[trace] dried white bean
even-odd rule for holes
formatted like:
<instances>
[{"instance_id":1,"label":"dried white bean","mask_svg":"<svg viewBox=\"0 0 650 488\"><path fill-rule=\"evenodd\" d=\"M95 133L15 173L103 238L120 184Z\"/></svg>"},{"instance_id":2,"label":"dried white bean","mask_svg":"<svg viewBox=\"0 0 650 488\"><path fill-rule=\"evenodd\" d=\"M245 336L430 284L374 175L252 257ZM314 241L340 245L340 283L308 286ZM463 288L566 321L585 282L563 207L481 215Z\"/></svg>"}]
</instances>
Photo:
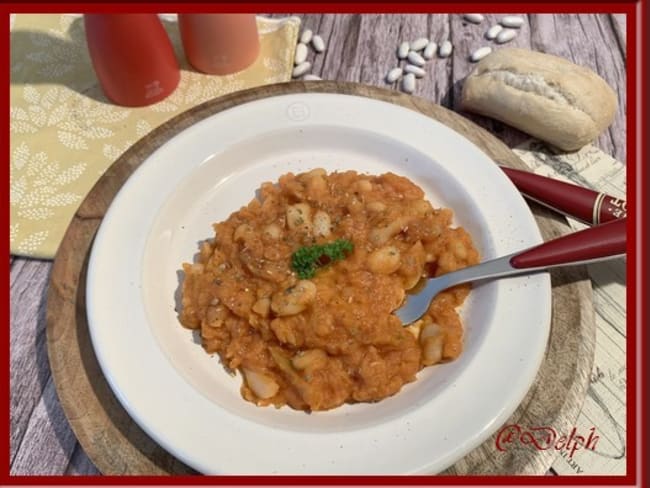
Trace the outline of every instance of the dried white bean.
<instances>
[{"instance_id":1,"label":"dried white bean","mask_svg":"<svg viewBox=\"0 0 650 488\"><path fill-rule=\"evenodd\" d=\"M409 64L405 67L404 71L407 73L411 73L415 75L418 78L424 77L426 73L426 72L423 68L413 65Z\"/></svg>"},{"instance_id":2,"label":"dried white bean","mask_svg":"<svg viewBox=\"0 0 650 488\"><path fill-rule=\"evenodd\" d=\"M465 14L464 16L465 20L476 24L480 24L484 19L484 16L481 14Z\"/></svg>"},{"instance_id":3,"label":"dried white bean","mask_svg":"<svg viewBox=\"0 0 650 488\"><path fill-rule=\"evenodd\" d=\"M415 89L415 75L412 73L408 73L403 77L402 82L402 90L407 93L413 93Z\"/></svg>"},{"instance_id":4,"label":"dried white bean","mask_svg":"<svg viewBox=\"0 0 650 488\"><path fill-rule=\"evenodd\" d=\"M307 44L312 40L313 32L309 29L305 29L302 33L300 37L300 43Z\"/></svg>"},{"instance_id":5,"label":"dried white bean","mask_svg":"<svg viewBox=\"0 0 650 488\"><path fill-rule=\"evenodd\" d=\"M322 78L316 75L310 74L305 74L302 79L306 81L317 81L322 80Z\"/></svg>"},{"instance_id":6,"label":"dried white bean","mask_svg":"<svg viewBox=\"0 0 650 488\"><path fill-rule=\"evenodd\" d=\"M503 43L508 42L513 39L517 36L517 31L513 29L504 29L504 30L500 32L496 38L496 42L500 44Z\"/></svg>"},{"instance_id":7,"label":"dried white bean","mask_svg":"<svg viewBox=\"0 0 650 488\"><path fill-rule=\"evenodd\" d=\"M409 52L410 48L410 46L408 42L402 42L399 46L398 48L397 55L399 59L405 59L407 56Z\"/></svg>"},{"instance_id":8,"label":"dried white bean","mask_svg":"<svg viewBox=\"0 0 650 488\"><path fill-rule=\"evenodd\" d=\"M299 77L306 73L311 69L311 63L306 61L301 63L295 67L292 73L293 78Z\"/></svg>"},{"instance_id":9,"label":"dried white bean","mask_svg":"<svg viewBox=\"0 0 650 488\"><path fill-rule=\"evenodd\" d=\"M486 33L485 37L490 40L492 40L496 38L499 33L503 30L503 27L499 24L495 24L497 25L492 26Z\"/></svg>"},{"instance_id":10,"label":"dried white bean","mask_svg":"<svg viewBox=\"0 0 650 488\"><path fill-rule=\"evenodd\" d=\"M437 50L437 44L431 40L424 49L423 53L423 57L427 60L430 60L435 54Z\"/></svg>"},{"instance_id":11,"label":"dried white bean","mask_svg":"<svg viewBox=\"0 0 650 488\"><path fill-rule=\"evenodd\" d=\"M321 53L325 50L325 45L324 41L320 35L314 35L311 41L313 47L316 52Z\"/></svg>"},{"instance_id":12,"label":"dried white bean","mask_svg":"<svg viewBox=\"0 0 650 488\"><path fill-rule=\"evenodd\" d=\"M402 68L397 67L390 70L386 76L386 82L389 83L393 83L398 80L401 76L403 72Z\"/></svg>"},{"instance_id":13,"label":"dried white bean","mask_svg":"<svg viewBox=\"0 0 650 488\"><path fill-rule=\"evenodd\" d=\"M453 49L451 42L447 40L442 43L439 50L439 56L443 58L450 56Z\"/></svg>"},{"instance_id":14,"label":"dried white bean","mask_svg":"<svg viewBox=\"0 0 650 488\"><path fill-rule=\"evenodd\" d=\"M308 49L306 45L302 43L298 43L296 47L294 59L294 65L298 65L302 63L307 60L306 59L308 54Z\"/></svg>"},{"instance_id":15,"label":"dried white bean","mask_svg":"<svg viewBox=\"0 0 650 488\"><path fill-rule=\"evenodd\" d=\"M426 38L419 38L411 43L410 44L410 50L415 51L419 51L425 48L429 42L430 41Z\"/></svg>"},{"instance_id":16,"label":"dried white bean","mask_svg":"<svg viewBox=\"0 0 650 488\"><path fill-rule=\"evenodd\" d=\"M519 28L524 24L524 20L522 17L516 16L505 16L499 21L502 26L512 28Z\"/></svg>"},{"instance_id":17,"label":"dried white bean","mask_svg":"<svg viewBox=\"0 0 650 488\"><path fill-rule=\"evenodd\" d=\"M425 65L426 61L421 55L414 51L410 51L407 57L408 61L412 64L420 67Z\"/></svg>"},{"instance_id":18,"label":"dried white bean","mask_svg":"<svg viewBox=\"0 0 650 488\"><path fill-rule=\"evenodd\" d=\"M477 62L482 59L488 55L492 52L492 48L487 46L486 46L476 50L472 53L470 58L472 62Z\"/></svg>"}]
</instances>

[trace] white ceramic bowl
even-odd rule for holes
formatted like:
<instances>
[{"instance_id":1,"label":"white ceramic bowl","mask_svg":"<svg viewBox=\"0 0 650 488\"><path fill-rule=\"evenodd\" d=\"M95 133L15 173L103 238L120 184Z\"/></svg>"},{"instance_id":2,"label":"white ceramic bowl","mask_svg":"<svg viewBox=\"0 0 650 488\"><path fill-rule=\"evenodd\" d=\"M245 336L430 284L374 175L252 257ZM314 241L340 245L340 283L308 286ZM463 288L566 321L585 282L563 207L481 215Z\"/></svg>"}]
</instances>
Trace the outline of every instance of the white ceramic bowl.
<instances>
[{"instance_id":1,"label":"white ceramic bowl","mask_svg":"<svg viewBox=\"0 0 650 488\"><path fill-rule=\"evenodd\" d=\"M531 385L542 359L550 326L551 298L548 274L504 279L476 286L462 309L465 331L465 349L457 361L422 370L417 381L404 387L400 393L379 403L347 405L330 411L307 414L286 408L259 408L243 400L239 393L241 378L228 376L216 357L207 356L192 333L180 326L175 310L182 262L192 261L198 242L213 235L211 224L223 220L251 200L262 181L276 181L281 174L322 167L331 171L351 169L377 175L391 170L420 184L433 205L453 208L456 222L470 232L484 260L499 256L542 242L533 217L517 190L488 157L458 133L414 111L371 99L337 94L302 94L267 98L226 110L191 126L163 145L132 175L113 202L96 236L88 269L87 300L90 334L100 365L113 390L133 419L156 441L187 464L204 473L371 474L431 473L444 469L485 440L511 415Z\"/></svg>"}]
</instances>

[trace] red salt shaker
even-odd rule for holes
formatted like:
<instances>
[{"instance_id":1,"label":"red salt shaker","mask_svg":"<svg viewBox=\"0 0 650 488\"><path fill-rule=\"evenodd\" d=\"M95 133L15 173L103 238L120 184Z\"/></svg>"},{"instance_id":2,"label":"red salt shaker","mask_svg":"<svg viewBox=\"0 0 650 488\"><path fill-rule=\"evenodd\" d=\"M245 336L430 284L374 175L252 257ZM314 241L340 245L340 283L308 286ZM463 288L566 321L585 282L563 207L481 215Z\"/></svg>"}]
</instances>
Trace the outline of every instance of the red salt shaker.
<instances>
[{"instance_id":1,"label":"red salt shaker","mask_svg":"<svg viewBox=\"0 0 650 488\"><path fill-rule=\"evenodd\" d=\"M136 107L148 105L158 102L172 93L179 83L180 75L179 65L169 38L157 14L84 14L84 20L87 42L93 66L105 94L110 100L119 105Z\"/></svg>"}]
</instances>

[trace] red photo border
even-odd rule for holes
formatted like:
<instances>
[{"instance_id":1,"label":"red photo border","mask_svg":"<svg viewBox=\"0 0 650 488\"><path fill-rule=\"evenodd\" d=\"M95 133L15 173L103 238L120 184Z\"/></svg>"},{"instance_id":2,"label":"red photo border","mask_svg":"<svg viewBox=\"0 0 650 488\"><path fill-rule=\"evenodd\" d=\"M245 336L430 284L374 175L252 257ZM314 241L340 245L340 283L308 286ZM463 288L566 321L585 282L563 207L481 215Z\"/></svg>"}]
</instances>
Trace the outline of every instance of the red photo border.
<instances>
[{"instance_id":1,"label":"red photo border","mask_svg":"<svg viewBox=\"0 0 650 488\"><path fill-rule=\"evenodd\" d=\"M42 476L9 476L10 389L9 384L9 279L1 285L7 289L2 305L7 326L1 337L6 357L0 382L3 397L2 410L6 415L1 428L6 444L0 463L0 485L68 484L72 485L87 484L110 485L121 484L170 485L194 484L201 485L319 485L342 484L353 485L519 485L528 484L561 485L644 485L648 482L646 465L647 451L642 441L647 438L647 420L644 414L647 408L643 373L647 371L647 350L643 349L648 334L643 325L648 325L646 305L643 299L647 294L646 283L647 215L646 183L648 158L646 139L641 135L647 132L647 97L642 87L648 87L647 30L647 4L646 0L614 2L539 2L523 5L519 2L381 3L375 0L371 2L313 3L288 2L282 3L239 3L235 2L174 4L163 1L154 4L116 3L81 4L15 3L3 4L0 8L7 29L0 52L0 64L5 67L5 75L9 86L9 52L8 13L115 12L155 12L173 10L180 12L196 11L245 12L362 13L457 13L469 11L502 12L512 11L514 6L532 13L622 13L627 15L627 186L628 216L627 301L627 352L628 356L627 383L627 474L623 476L501 476L497 477L469 476L212 476L182 476L174 477L140 476L125 477L109 476L90 477ZM5 168L5 194L9 195L9 136L0 139L7 161ZM1 99L2 109L9 115L9 92L8 88ZM3 208L1 226L9 227L9 204ZM9 134L9 116L2 119L3 134ZM9 238L3 242L9 255Z\"/></svg>"}]
</instances>

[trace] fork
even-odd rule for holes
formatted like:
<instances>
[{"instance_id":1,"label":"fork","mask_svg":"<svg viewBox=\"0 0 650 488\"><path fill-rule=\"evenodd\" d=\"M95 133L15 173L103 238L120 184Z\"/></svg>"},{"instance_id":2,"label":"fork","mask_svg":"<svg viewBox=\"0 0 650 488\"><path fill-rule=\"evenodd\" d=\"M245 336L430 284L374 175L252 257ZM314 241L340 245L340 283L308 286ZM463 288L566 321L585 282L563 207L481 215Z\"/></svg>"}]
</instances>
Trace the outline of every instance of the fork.
<instances>
[{"instance_id":1,"label":"fork","mask_svg":"<svg viewBox=\"0 0 650 488\"><path fill-rule=\"evenodd\" d=\"M416 286L416 293L408 294L404 303L394 312L404 326L411 324L422 316L427 311L432 300L440 292L456 285L482 280L540 272L552 267L581 264L614 258L626 254L626 218L622 218L561 237L521 251L442 275L438 277L425 279L423 286Z\"/></svg>"}]
</instances>

